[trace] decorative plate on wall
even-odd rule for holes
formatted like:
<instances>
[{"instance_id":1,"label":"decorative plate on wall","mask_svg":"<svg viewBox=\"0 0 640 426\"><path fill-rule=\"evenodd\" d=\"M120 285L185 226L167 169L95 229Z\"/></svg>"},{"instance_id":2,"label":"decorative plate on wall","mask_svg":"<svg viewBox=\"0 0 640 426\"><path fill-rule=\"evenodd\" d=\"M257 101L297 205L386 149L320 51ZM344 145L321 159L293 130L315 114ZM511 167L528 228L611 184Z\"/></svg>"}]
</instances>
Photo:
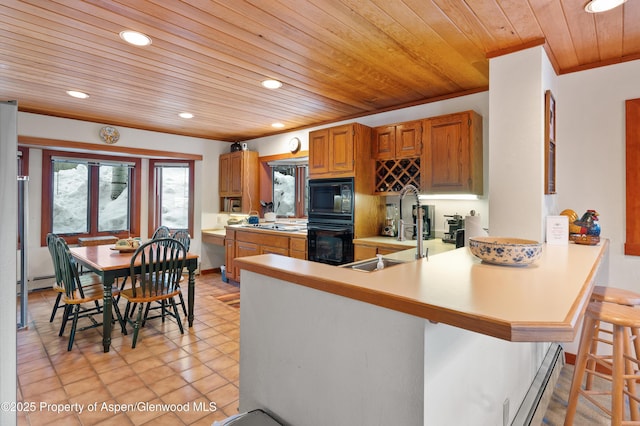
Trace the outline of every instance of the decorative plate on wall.
<instances>
[{"instance_id":1,"label":"decorative plate on wall","mask_svg":"<svg viewBox=\"0 0 640 426\"><path fill-rule=\"evenodd\" d=\"M105 126L100 129L99 134L100 138L107 144L115 144L119 139L120 135L118 130L114 127L109 126Z\"/></svg>"}]
</instances>

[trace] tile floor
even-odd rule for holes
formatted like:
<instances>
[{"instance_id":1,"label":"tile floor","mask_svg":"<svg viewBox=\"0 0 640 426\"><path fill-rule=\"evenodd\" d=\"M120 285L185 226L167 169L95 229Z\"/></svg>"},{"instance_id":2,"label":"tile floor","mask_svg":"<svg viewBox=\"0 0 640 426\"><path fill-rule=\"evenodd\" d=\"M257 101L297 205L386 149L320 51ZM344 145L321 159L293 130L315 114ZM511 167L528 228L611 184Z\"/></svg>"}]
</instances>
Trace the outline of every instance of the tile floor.
<instances>
[{"instance_id":1,"label":"tile floor","mask_svg":"<svg viewBox=\"0 0 640 426\"><path fill-rule=\"evenodd\" d=\"M102 327L77 332L73 350L67 352L69 326L63 337L57 337L62 315L61 310L52 324L48 322L56 295L48 289L30 293L28 329L17 332L18 401L35 404L34 411L18 415L18 425L211 425L213 421L223 419L238 412L239 338L239 309L228 306L215 298L220 295L239 290L233 286L222 282L219 274L205 274L196 279L195 321L192 328L185 327L185 334L181 335L175 322L167 319L164 326L159 318L150 321L141 329L136 349L131 349L131 326L127 336L122 335L118 326L113 330L111 351L103 354L101 342ZM166 411L161 404L174 404L176 411ZM133 409L125 412L116 412L117 407ZM79 406L85 407L83 413L78 410Z\"/></svg>"}]
</instances>

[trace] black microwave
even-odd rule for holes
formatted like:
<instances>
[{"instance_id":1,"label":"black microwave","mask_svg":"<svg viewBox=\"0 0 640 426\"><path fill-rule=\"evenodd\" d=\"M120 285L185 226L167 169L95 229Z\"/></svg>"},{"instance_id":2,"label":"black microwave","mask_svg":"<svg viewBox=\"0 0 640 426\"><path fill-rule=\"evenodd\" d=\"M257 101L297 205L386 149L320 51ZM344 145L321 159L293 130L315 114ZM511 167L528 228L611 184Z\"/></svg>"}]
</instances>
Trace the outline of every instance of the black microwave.
<instances>
[{"instance_id":1,"label":"black microwave","mask_svg":"<svg viewBox=\"0 0 640 426\"><path fill-rule=\"evenodd\" d=\"M339 179L313 179L309 181L309 209L308 216L310 221L314 222L323 220L345 222L353 222L354 198L354 183L353 178L341 178Z\"/></svg>"}]
</instances>

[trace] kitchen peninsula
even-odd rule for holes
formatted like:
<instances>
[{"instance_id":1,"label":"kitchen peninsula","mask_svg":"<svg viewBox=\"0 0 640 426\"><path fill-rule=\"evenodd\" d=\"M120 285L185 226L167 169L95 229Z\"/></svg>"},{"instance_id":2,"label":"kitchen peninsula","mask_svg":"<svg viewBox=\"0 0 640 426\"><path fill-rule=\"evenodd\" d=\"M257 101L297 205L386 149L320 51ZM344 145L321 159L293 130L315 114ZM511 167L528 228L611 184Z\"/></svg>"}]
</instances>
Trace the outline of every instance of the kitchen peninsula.
<instances>
[{"instance_id":1,"label":"kitchen peninsula","mask_svg":"<svg viewBox=\"0 0 640 426\"><path fill-rule=\"evenodd\" d=\"M397 424L410 425L453 424L502 424L505 416L511 424L543 362L552 342L573 342L592 287L599 282L600 270L607 268L608 240L597 246L544 246L542 258L528 267L503 267L483 263L464 248L368 273L270 254L236 259L236 266L242 270L241 317L240 410L265 408L286 424L306 425L335 424ZM387 256L406 256L406 251Z\"/></svg>"}]
</instances>

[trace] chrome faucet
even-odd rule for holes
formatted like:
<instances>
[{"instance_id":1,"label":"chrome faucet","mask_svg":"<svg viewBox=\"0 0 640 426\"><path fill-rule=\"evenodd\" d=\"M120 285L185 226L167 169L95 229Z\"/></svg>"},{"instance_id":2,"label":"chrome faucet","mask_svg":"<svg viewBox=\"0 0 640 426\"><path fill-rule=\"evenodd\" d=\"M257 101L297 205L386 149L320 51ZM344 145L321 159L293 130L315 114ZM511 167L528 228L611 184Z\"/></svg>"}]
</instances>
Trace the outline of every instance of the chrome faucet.
<instances>
[{"instance_id":1,"label":"chrome faucet","mask_svg":"<svg viewBox=\"0 0 640 426\"><path fill-rule=\"evenodd\" d=\"M423 245L423 220L419 198L419 190L414 185L408 184L399 192L400 201L399 199L399 211L400 215L398 239L399 241L403 241L406 239L405 234L405 224L402 215L402 202L407 192L413 192L416 199L416 225L416 236L417 244L416 259L420 259L426 257Z\"/></svg>"}]
</instances>

